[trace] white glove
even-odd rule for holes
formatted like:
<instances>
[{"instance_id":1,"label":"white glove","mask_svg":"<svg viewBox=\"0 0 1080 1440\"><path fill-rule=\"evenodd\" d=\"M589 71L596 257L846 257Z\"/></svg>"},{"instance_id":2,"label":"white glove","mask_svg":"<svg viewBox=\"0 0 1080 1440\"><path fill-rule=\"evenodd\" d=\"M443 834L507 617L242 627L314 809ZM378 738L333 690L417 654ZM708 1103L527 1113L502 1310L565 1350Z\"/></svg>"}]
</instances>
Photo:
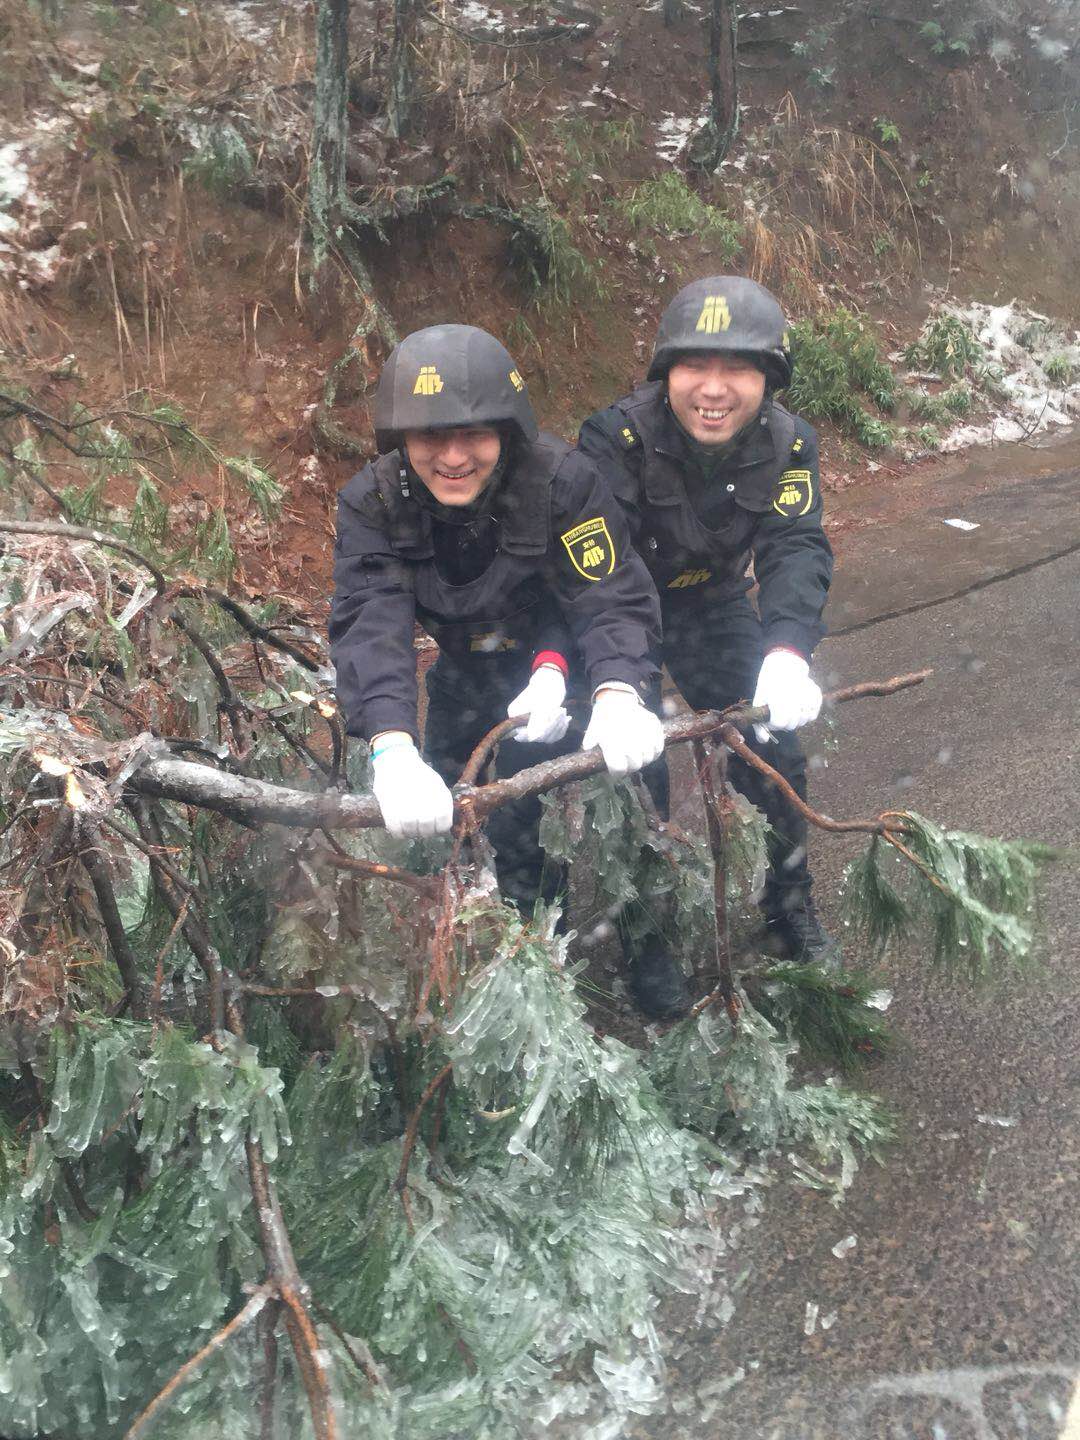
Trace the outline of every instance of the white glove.
<instances>
[{"instance_id":1,"label":"white glove","mask_svg":"<svg viewBox=\"0 0 1080 1440\"><path fill-rule=\"evenodd\" d=\"M372 741L373 792L380 808L386 829L395 838L423 837L450 831L453 823L453 798L449 789L439 774L423 760L410 736L405 732L383 732Z\"/></svg>"},{"instance_id":2,"label":"white glove","mask_svg":"<svg viewBox=\"0 0 1080 1440\"><path fill-rule=\"evenodd\" d=\"M528 685L507 707L508 717L527 716L527 723L513 732L511 738L520 741L538 743L555 743L564 737L570 722L570 716L563 706L566 693L566 679L557 667L544 664L535 670Z\"/></svg>"},{"instance_id":3,"label":"white glove","mask_svg":"<svg viewBox=\"0 0 1080 1440\"><path fill-rule=\"evenodd\" d=\"M788 650L774 650L766 654L761 666L752 703L770 709L769 727L755 724L755 735L763 743L771 739L770 729L795 730L817 718L822 704L822 693L817 684L810 679L808 662L800 655Z\"/></svg>"},{"instance_id":4,"label":"white glove","mask_svg":"<svg viewBox=\"0 0 1080 1440\"><path fill-rule=\"evenodd\" d=\"M664 734L660 718L645 707L632 688L618 681L598 688L594 696L591 718L582 742L582 749L587 750L595 746L601 749L609 774L620 777L638 770L658 757L664 749Z\"/></svg>"}]
</instances>

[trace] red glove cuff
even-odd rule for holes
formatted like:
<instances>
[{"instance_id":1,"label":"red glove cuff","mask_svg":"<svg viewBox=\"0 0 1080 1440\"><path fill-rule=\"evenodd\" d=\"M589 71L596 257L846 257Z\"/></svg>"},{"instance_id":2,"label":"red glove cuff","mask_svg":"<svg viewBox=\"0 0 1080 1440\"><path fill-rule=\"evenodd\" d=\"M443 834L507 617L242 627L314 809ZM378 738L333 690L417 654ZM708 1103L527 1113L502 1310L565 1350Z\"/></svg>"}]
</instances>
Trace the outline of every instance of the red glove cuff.
<instances>
[{"instance_id":1,"label":"red glove cuff","mask_svg":"<svg viewBox=\"0 0 1080 1440\"><path fill-rule=\"evenodd\" d=\"M569 669L567 661L559 652L551 651L542 651L537 653L531 667L531 674L545 665L551 665L558 669L565 679L569 679Z\"/></svg>"}]
</instances>

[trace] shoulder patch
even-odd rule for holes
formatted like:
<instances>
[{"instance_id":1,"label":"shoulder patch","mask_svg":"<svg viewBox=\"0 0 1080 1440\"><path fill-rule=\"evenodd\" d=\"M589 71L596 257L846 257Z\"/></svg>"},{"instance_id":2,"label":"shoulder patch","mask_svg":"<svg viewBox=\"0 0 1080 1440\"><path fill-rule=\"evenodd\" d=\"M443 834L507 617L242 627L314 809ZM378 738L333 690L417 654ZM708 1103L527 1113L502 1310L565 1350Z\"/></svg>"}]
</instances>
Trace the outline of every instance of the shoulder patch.
<instances>
[{"instance_id":1,"label":"shoulder patch","mask_svg":"<svg viewBox=\"0 0 1080 1440\"><path fill-rule=\"evenodd\" d=\"M576 571L586 580L599 581L613 572L615 564L615 550L604 516L597 516L582 523L563 533L560 538Z\"/></svg>"},{"instance_id":2,"label":"shoulder patch","mask_svg":"<svg viewBox=\"0 0 1080 1440\"><path fill-rule=\"evenodd\" d=\"M773 500L773 509L786 518L792 519L807 514L814 500L812 474L809 469L787 469L779 478Z\"/></svg>"},{"instance_id":3,"label":"shoulder patch","mask_svg":"<svg viewBox=\"0 0 1080 1440\"><path fill-rule=\"evenodd\" d=\"M799 455L804 447L804 441L802 437L797 437L792 446L791 453L793 457Z\"/></svg>"},{"instance_id":4,"label":"shoulder patch","mask_svg":"<svg viewBox=\"0 0 1080 1440\"><path fill-rule=\"evenodd\" d=\"M634 429L628 424L624 424L620 428L618 433L620 441L625 449L629 450L637 446L641 443L640 437Z\"/></svg>"}]
</instances>

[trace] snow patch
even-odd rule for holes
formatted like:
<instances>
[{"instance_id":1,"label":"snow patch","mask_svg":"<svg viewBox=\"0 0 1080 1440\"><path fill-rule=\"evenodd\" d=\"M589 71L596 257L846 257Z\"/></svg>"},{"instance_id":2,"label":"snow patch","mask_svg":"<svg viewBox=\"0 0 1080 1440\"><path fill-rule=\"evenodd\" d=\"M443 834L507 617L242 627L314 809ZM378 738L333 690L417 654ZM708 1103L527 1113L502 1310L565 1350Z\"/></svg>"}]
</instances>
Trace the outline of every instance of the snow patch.
<instances>
[{"instance_id":1,"label":"snow patch","mask_svg":"<svg viewBox=\"0 0 1080 1440\"><path fill-rule=\"evenodd\" d=\"M23 154L25 145L16 141L0 146L0 233L13 233L19 229L20 220L8 212L13 206L25 211L37 207L38 199L32 188L28 169Z\"/></svg>"},{"instance_id":2,"label":"snow patch","mask_svg":"<svg viewBox=\"0 0 1080 1440\"><path fill-rule=\"evenodd\" d=\"M478 26L491 30L501 30L505 28L505 16L500 12L475 0L464 0L464 3L458 6L456 11L457 19L469 25Z\"/></svg>"},{"instance_id":3,"label":"snow patch","mask_svg":"<svg viewBox=\"0 0 1080 1440\"><path fill-rule=\"evenodd\" d=\"M684 117L676 117L673 112L663 112L663 118L656 123L657 138L656 153L663 159L674 162L684 150L690 139L707 117L702 114Z\"/></svg>"},{"instance_id":4,"label":"snow patch","mask_svg":"<svg viewBox=\"0 0 1080 1440\"><path fill-rule=\"evenodd\" d=\"M1068 331L1043 314L1022 307L1015 301L996 306L975 302L966 306L943 306L941 310L966 324L983 348L994 391L994 412L986 422L960 424L944 437L939 448L947 453L975 445L1020 441L1047 429L1071 426L1080 418L1080 332Z\"/></svg>"}]
</instances>

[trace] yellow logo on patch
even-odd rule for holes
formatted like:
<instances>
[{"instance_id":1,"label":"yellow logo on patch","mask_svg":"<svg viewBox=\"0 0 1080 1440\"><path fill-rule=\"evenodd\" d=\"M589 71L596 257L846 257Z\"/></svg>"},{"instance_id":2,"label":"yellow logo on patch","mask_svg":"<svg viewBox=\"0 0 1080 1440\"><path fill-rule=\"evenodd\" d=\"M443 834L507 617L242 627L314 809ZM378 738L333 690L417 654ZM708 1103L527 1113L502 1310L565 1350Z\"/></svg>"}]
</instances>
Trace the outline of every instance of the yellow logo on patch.
<instances>
[{"instance_id":1,"label":"yellow logo on patch","mask_svg":"<svg viewBox=\"0 0 1080 1440\"><path fill-rule=\"evenodd\" d=\"M704 301L695 329L708 334L713 334L729 329L731 322L731 313L725 296L707 296Z\"/></svg>"},{"instance_id":2,"label":"yellow logo on patch","mask_svg":"<svg viewBox=\"0 0 1080 1440\"><path fill-rule=\"evenodd\" d=\"M577 572L587 580L598 581L612 573L615 565L615 550L604 517L595 517L566 532L560 537Z\"/></svg>"},{"instance_id":3,"label":"yellow logo on patch","mask_svg":"<svg viewBox=\"0 0 1080 1440\"><path fill-rule=\"evenodd\" d=\"M630 427L624 426L621 430L621 437L625 445L629 448L634 446L637 442L638 437Z\"/></svg>"},{"instance_id":4,"label":"yellow logo on patch","mask_svg":"<svg viewBox=\"0 0 1080 1440\"><path fill-rule=\"evenodd\" d=\"M441 392L443 388L443 381L435 366L423 366L420 370L414 386L413 394L417 395L432 396Z\"/></svg>"},{"instance_id":5,"label":"yellow logo on patch","mask_svg":"<svg viewBox=\"0 0 1080 1440\"><path fill-rule=\"evenodd\" d=\"M667 587L671 589L686 588L703 583L711 577L713 572L708 569L696 569L685 571L670 582Z\"/></svg>"},{"instance_id":6,"label":"yellow logo on patch","mask_svg":"<svg viewBox=\"0 0 1080 1440\"><path fill-rule=\"evenodd\" d=\"M516 391L521 392L525 387L525 383L517 369L512 369L509 373L509 378Z\"/></svg>"},{"instance_id":7,"label":"yellow logo on patch","mask_svg":"<svg viewBox=\"0 0 1080 1440\"><path fill-rule=\"evenodd\" d=\"M789 469L782 474L777 484L777 491L773 503L773 509L786 518L795 518L807 514L813 502L813 488L811 471L804 469Z\"/></svg>"}]
</instances>

